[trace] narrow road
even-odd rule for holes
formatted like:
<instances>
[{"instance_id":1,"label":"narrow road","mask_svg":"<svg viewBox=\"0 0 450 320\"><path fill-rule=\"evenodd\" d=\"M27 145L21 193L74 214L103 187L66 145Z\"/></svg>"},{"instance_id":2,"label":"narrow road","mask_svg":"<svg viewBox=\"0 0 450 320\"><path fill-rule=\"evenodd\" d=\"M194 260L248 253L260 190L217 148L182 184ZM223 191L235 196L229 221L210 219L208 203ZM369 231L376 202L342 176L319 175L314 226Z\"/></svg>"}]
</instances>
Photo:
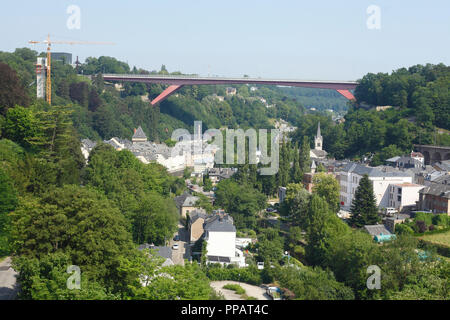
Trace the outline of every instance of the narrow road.
<instances>
[{"instance_id":1,"label":"narrow road","mask_svg":"<svg viewBox=\"0 0 450 320\"><path fill-rule=\"evenodd\" d=\"M11 261L10 257L8 257L0 263L0 300L13 300L16 298L18 290L18 286L16 278L17 273L11 266Z\"/></svg>"},{"instance_id":2,"label":"narrow road","mask_svg":"<svg viewBox=\"0 0 450 320\"><path fill-rule=\"evenodd\" d=\"M236 294L233 290L223 289L223 286L227 284L237 284L241 286L246 292L245 293L247 296L256 298L259 300L270 300L270 297L266 294L266 290L261 287L240 282L232 281L212 281L210 284L213 289L217 292L219 292L223 294L226 300L243 300L240 295Z\"/></svg>"},{"instance_id":3,"label":"narrow road","mask_svg":"<svg viewBox=\"0 0 450 320\"><path fill-rule=\"evenodd\" d=\"M178 225L178 232L175 234L178 234L180 238L180 241L174 241L172 238L169 243L170 247L173 247L174 243L179 245L179 249L175 250L172 250L172 261L177 265L184 265L184 261L185 259L189 259L191 252L190 254L189 239L189 235L187 231L184 226L180 223Z\"/></svg>"}]
</instances>

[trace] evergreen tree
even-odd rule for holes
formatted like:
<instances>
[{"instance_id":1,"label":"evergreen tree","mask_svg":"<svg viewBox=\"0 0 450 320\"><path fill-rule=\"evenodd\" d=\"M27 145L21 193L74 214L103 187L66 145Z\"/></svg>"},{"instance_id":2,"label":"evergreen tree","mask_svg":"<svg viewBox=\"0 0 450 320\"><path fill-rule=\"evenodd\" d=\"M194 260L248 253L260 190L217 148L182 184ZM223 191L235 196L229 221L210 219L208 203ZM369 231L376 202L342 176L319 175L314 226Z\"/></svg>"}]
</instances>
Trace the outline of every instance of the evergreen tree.
<instances>
[{"instance_id":1,"label":"evergreen tree","mask_svg":"<svg viewBox=\"0 0 450 320\"><path fill-rule=\"evenodd\" d=\"M293 155L293 166L291 172L292 172L291 177L294 183L298 183L302 182L302 175L300 166L300 162L299 160L300 158L299 151L297 143L294 148Z\"/></svg>"},{"instance_id":2,"label":"evergreen tree","mask_svg":"<svg viewBox=\"0 0 450 320\"><path fill-rule=\"evenodd\" d=\"M299 159L299 163L302 174L311 172L310 171L311 162L310 157L310 142L308 137L304 135L302 146L300 152Z\"/></svg>"},{"instance_id":3,"label":"evergreen tree","mask_svg":"<svg viewBox=\"0 0 450 320\"><path fill-rule=\"evenodd\" d=\"M359 185L355 193L355 196L352 202L351 209L351 217L350 221L352 225L359 227L366 225L376 224L379 220L377 209L376 201L373 190L373 186L369 179L368 175L364 175L362 179L360 180Z\"/></svg>"}]
</instances>

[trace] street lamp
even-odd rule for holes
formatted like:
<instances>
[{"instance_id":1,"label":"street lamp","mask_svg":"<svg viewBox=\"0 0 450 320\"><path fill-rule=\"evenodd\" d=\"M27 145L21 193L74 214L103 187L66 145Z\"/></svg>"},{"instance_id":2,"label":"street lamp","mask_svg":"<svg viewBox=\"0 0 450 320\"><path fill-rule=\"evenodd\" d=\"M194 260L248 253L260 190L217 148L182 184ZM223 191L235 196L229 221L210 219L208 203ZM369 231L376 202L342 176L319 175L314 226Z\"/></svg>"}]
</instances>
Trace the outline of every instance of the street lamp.
<instances>
[{"instance_id":1,"label":"street lamp","mask_svg":"<svg viewBox=\"0 0 450 320\"><path fill-rule=\"evenodd\" d=\"M288 267L290 264L290 255L288 251L285 251L285 256L289 257L288 258Z\"/></svg>"}]
</instances>

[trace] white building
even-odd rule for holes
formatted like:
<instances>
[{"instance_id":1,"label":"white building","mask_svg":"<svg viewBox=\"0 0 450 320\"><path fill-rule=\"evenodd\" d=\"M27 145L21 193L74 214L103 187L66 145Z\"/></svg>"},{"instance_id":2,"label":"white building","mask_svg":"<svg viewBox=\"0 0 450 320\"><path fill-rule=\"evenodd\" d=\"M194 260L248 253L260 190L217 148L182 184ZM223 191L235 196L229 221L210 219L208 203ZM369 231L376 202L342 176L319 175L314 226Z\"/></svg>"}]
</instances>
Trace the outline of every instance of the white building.
<instances>
[{"instance_id":1,"label":"white building","mask_svg":"<svg viewBox=\"0 0 450 320\"><path fill-rule=\"evenodd\" d=\"M412 177L410 174L398 171L399 172L385 172L376 168L369 167L354 163L349 163L339 173L341 208L344 210L350 210L354 195L359 185L361 179L366 173L369 177L369 180L372 181L374 193L376 199L376 203L379 208L383 208L390 207L389 198L389 185L393 184L412 183Z\"/></svg>"},{"instance_id":2,"label":"white building","mask_svg":"<svg viewBox=\"0 0 450 320\"><path fill-rule=\"evenodd\" d=\"M240 267L246 267L245 258L242 251L236 247L236 229L233 223L233 219L227 213L220 213L214 215L206 220L204 226L204 232L205 230L204 238L207 243L207 253L208 263L219 263L223 265L234 264L238 265Z\"/></svg>"},{"instance_id":3,"label":"white building","mask_svg":"<svg viewBox=\"0 0 450 320\"><path fill-rule=\"evenodd\" d=\"M395 208L400 212L403 210L410 209L414 208L419 200L419 191L425 187L421 185L409 183L402 183L398 184L389 184L389 199L388 203L389 207Z\"/></svg>"},{"instance_id":4,"label":"white building","mask_svg":"<svg viewBox=\"0 0 450 320\"><path fill-rule=\"evenodd\" d=\"M187 167L193 167L195 173L206 173L207 169L214 168L215 153L219 150L215 144L207 144L208 136L204 137L200 134L200 138L191 136L185 141L178 141L175 147L169 147L164 144L159 144L148 141L144 132L140 126L139 128L135 130L131 141L115 137L103 142L114 147L117 151L128 150L134 154L140 161L146 164L153 162L157 162L166 168L169 173L174 173L181 172ZM84 156L87 160L91 151L97 144L85 138L82 142L81 150Z\"/></svg>"}]
</instances>

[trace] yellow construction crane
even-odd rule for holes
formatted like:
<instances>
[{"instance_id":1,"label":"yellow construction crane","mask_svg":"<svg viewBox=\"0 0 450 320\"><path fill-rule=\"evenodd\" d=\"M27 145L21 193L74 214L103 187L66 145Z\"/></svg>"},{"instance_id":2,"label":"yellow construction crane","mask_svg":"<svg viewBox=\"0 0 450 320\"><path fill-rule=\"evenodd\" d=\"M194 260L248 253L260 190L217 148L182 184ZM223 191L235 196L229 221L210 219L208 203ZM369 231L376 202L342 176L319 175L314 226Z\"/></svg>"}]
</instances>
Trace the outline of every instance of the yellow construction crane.
<instances>
[{"instance_id":1,"label":"yellow construction crane","mask_svg":"<svg viewBox=\"0 0 450 320\"><path fill-rule=\"evenodd\" d=\"M82 44L107 45L112 45L115 43L107 42L99 42L77 41L56 41L50 40L50 33L45 41L29 41L30 44L38 44L42 43L47 44L47 65L46 72L47 70L46 87L46 95L47 101L51 106L51 94L52 90L51 79L51 45L54 44L67 44L71 45Z\"/></svg>"}]
</instances>

